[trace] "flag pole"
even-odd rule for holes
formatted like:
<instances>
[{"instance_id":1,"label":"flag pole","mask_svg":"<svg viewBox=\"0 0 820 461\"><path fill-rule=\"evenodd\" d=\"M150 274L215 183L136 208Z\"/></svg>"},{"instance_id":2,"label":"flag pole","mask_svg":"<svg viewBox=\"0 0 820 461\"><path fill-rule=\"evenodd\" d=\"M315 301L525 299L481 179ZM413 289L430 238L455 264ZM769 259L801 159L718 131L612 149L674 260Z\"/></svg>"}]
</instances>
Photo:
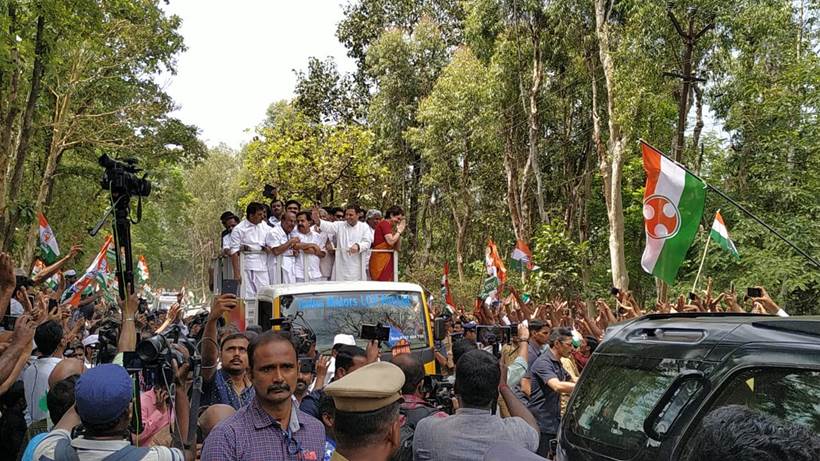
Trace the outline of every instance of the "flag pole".
<instances>
[{"instance_id":1,"label":"flag pole","mask_svg":"<svg viewBox=\"0 0 820 461\"><path fill-rule=\"evenodd\" d=\"M693 176L705 184L707 188L715 192L746 215L762 226L788 245L811 263L818 269L820 269L820 262L793 243L780 233L739 203L720 190L708 183L685 166L675 161L643 139L639 139L639 142L646 144L668 160L685 170L689 174Z\"/></svg>"},{"instance_id":2,"label":"flag pole","mask_svg":"<svg viewBox=\"0 0 820 461\"><path fill-rule=\"evenodd\" d=\"M706 241L704 246L704 250L703 254L697 274L692 288L692 293L695 293L696 287L703 268L709 245L711 239L710 234L707 233L706 237Z\"/></svg>"}]
</instances>

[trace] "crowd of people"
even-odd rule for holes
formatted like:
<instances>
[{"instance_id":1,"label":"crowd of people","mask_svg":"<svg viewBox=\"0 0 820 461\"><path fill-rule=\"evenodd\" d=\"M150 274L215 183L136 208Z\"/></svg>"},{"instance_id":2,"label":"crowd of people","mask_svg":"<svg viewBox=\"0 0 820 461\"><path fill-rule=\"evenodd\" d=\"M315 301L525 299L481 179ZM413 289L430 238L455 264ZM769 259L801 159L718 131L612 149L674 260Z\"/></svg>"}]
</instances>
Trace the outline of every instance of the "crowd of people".
<instances>
[{"instance_id":1,"label":"crowd of people","mask_svg":"<svg viewBox=\"0 0 820 461\"><path fill-rule=\"evenodd\" d=\"M400 347L385 355L376 340L360 348L352 335L337 334L327 355L284 331L263 331L255 325L242 332L225 320L240 301L233 293L215 296L208 312L184 317L184 297L166 311L150 311L133 292L125 301L111 303L97 293L84 295L78 306L59 304L67 284L76 274L66 268L81 249L75 246L68 255L32 278L17 270L9 254L0 254L0 307L4 328L0 333L0 446L5 459L38 460L256 460L452 460L549 459L569 395L610 325L650 313L748 311L787 316L762 288L759 297L741 299L732 291L714 296L710 282L703 293L645 309L627 290L592 302L556 298L539 302L510 288L510 295L471 309L441 306L432 315L447 331L433 349L438 375L431 379L418 355ZM357 208L302 211L298 203L273 201L271 208L251 202L242 221L229 213L223 214L225 256L247 251L237 277L258 287L269 282L269 264L284 261L275 256L300 253L318 259L309 263L307 275L294 265L280 268L293 284L308 279L362 280L362 274L344 259L373 248L396 249L404 229L402 209L393 207L382 216L374 210L364 213L364 223ZM372 280L392 279L390 253L372 253L368 269ZM49 286L45 280L57 273L63 274L58 287ZM323 259L342 259L323 272ZM737 420L738 432L753 431Z\"/></svg>"},{"instance_id":2,"label":"crowd of people","mask_svg":"<svg viewBox=\"0 0 820 461\"><path fill-rule=\"evenodd\" d=\"M303 209L297 200L282 201L275 198L269 205L253 201L246 207L244 220L228 210L219 217L224 228L221 238L223 256L230 257L231 278L239 281L244 288L244 298L253 298L260 287L273 283L295 283L333 280L342 281L366 280L394 281L394 255L400 248L401 236L405 229L404 212L399 206L392 206L383 213L376 209L364 210L352 204L341 207Z\"/></svg>"}]
</instances>

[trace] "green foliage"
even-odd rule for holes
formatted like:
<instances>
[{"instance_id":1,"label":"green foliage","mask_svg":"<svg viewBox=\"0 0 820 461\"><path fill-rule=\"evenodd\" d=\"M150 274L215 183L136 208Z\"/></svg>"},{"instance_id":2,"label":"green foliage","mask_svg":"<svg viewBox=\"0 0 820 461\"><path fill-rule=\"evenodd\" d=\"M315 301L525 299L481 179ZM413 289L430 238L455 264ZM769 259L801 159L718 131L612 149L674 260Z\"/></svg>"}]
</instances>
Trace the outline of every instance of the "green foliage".
<instances>
[{"instance_id":1,"label":"green foliage","mask_svg":"<svg viewBox=\"0 0 820 461\"><path fill-rule=\"evenodd\" d=\"M533 240L534 245L532 249L534 263L541 268L531 273L528 283L532 288L533 294L542 299L558 294L567 299L583 294L583 262L587 259L589 248L587 242L578 243L567 237L563 223L557 221L551 224L544 224L537 231Z\"/></svg>"},{"instance_id":2,"label":"green foliage","mask_svg":"<svg viewBox=\"0 0 820 461\"><path fill-rule=\"evenodd\" d=\"M304 204L320 202L340 205L348 201L360 201L364 203L377 203L381 200L388 172L382 163L381 157L373 148L373 134L365 128L355 125L325 125L316 122L290 104L281 101L270 108L268 124L259 129L259 137L246 146L244 156L246 194L241 203L246 204L252 200L262 200L261 193L265 184L277 185L281 197L301 200Z\"/></svg>"}]
</instances>

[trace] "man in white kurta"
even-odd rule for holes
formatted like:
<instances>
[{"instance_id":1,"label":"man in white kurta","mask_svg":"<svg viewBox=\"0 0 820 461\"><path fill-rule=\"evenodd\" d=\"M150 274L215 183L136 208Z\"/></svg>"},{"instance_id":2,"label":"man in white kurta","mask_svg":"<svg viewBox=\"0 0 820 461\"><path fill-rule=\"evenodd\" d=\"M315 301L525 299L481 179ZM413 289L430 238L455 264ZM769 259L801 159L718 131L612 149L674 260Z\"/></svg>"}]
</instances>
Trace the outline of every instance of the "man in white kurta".
<instances>
[{"instance_id":1,"label":"man in white kurta","mask_svg":"<svg viewBox=\"0 0 820 461\"><path fill-rule=\"evenodd\" d=\"M295 282L294 268L295 264L296 254L293 248L295 244L299 243L299 239L293 235L295 219L293 213L285 212L282 216L280 224L270 229L269 235L267 241L267 246L272 250L268 257L268 265L270 272L270 277L273 283L291 284ZM281 261L281 267L279 267L278 261Z\"/></svg>"},{"instance_id":2,"label":"man in white kurta","mask_svg":"<svg viewBox=\"0 0 820 461\"><path fill-rule=\"evenodd\" d=\"M370 249L372 241L369 225L359 222L357 210L353 205L345 208L345 216L343 221L330 222L321 220L318 207L313 207L313 222L320 222L320 231L336 236L337 243L336 248L336 267L335 280L344 281L367 280L364 266L361 258L362 253Z\"/></svg>"},{"instance_id":3,"label":"man in white kurta","mask_svg":"<svg viewBox=\"0 0 820 461\"><path fill-rule=\"evenodd\" d=\"M269 232L269 226L262 222L265 218L265 208L261 203L251 202L246 209L246 219L242 220L231 232L230 247L231 259L234 271L235 277L240 280L243 289L241 295L246 299L255 299L257 291L269 283L268 270L265 256L262 252L266 245L266 238ZM240 251L250 251L244 255L240 273Z\"/></svg>"},{"instance_id":4,"label":"man in white kurta","mask_svg":"<svg viewBox=\"0 0 820 461\"><path fill-rule=\"evenodd\" d=\"M300 242L293 247L299 251L299 255L295 261L294 273L296 278L296 282L300 283L308 281L320 281L327 280L322 277L320 266L320 258L325 255L324 243L326 236L321 235L313 230L311 223L311 214L308 212L301 212L297 214L297 227L293 234Z\"/></svg>"}]
</instances>

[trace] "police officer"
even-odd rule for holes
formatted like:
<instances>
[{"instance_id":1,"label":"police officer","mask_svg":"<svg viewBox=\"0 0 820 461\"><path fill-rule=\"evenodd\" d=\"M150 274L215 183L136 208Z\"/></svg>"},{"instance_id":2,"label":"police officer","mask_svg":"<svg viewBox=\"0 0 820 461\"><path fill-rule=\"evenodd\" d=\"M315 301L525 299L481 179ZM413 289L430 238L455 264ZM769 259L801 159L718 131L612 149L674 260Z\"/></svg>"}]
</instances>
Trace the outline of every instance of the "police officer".
<instances>
[{"instance_id":1,"label":"police officer","mask_svg":"<svg viewBox=\"0 0 820 461\"><path fill-rule=\"evenodd\" d=\"M401 401L400 391L404 383L404 375L400 368L388 362L376 362L365 366L328 385L325 392L333 398L336 407L334 425L336 440L336 448L330 461L382 460L387 461L400 445L400 427L399 408Z\"/></svg>"}]
</instances>

